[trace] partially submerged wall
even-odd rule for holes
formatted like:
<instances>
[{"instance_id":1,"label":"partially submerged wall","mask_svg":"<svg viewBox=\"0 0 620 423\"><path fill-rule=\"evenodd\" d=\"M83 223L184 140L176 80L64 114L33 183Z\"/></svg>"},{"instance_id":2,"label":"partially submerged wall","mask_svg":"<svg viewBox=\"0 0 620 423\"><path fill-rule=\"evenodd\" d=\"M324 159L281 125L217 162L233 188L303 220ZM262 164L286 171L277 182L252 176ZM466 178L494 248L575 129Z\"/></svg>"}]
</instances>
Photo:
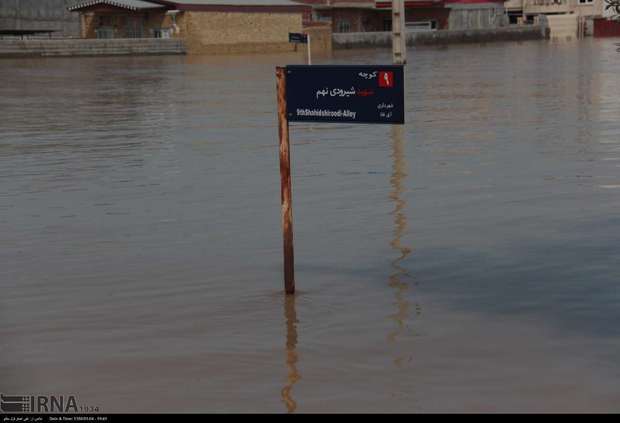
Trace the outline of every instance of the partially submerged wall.
<instances>
[{"instance_id":1,"label":"partially submerged wall","mask_svg":"<svg viewBox=\"0 0 620 423\"><path fill-rule=\"evenodd\" d=\"M287 41L289 32L302 33L302 13L273 13L259 12L255 13L219 12L185 12L182 21L181 35L186 41L188 53L193 54L223 53L294 52L295 46Z\"/></svg>"},{"instance_id":2,"label":"partially submerged wall","mask_svg":"<svg viewBox=\"0 0 620 423\"><path fill-rule=\"evenodd\" d=\"M504 12L504 8L503 4L491 3L477 3L472 4L451 4L448 6L450 10L448 21L448 30L492 29L507 25L507 17Z\"/></svg>"},{"instance_id":3,"label":"partially submerged wall","mask_svg":"<svg viewBox=\"0 0 620 423\"><path fill-rule=\"evenodd\" d=\"M13 30L53 30L58 31L57 36L79 36L80 31L78 14L69 12L66 8L73 3L73 0L0 0L0 29Z\"/></svg>"},{"instance_id":4,"label":"partially submerged wall","mask_svg":"<svg viewBox=\"0 0 620 423\"><path fill-rule=\"evenodd\" d=\"M549 15L547 18L551 34L551 39L555 40L572 39L577 37L578 27L578 14L566 14L564 15Z\"/></svg>"},{"instance_id":5,"label":"partially submerged wall","mask_svg":"<svg viewBox=\"0 0 620 423\"><path fill-rule=\"evenodd\" d=\"M182 40L174 39L156 39L70 39L48 40L0 40L0 58L17 57L62 57L85 56L132 55L160 55L185 54L185 47Z\"/></svg>"},{"instance_id":6,"label":"partially submerged wall","mask_svg":"<svg viewBox=\"0 0 620 423\"><path fill-rule=\"evenodd\" d=\"M422 32L410 32L406 34L407 45L436 45L456 43L476 43L502 41L512 41L545 39L549 37L549 33L547 25L543 23L537 25L510 26L491 29L469 30L445 30ZM375 32L373 33L333 33L333 45L335 49L381 47L392 47L392 32Z\"/></svg>"}]
</instances>

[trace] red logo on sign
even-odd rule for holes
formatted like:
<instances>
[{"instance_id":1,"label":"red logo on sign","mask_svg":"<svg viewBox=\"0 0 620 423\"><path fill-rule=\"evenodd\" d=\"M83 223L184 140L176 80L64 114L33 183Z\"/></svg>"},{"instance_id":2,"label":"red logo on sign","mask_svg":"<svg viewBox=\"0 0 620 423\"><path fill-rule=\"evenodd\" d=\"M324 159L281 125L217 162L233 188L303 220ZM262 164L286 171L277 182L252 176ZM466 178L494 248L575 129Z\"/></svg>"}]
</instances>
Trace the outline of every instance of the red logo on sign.
<instances>
[{"instance_id":1,"label":"red logo on sign","mask_svg":"<svg viewBox=\"0 0 620 423\"><path fill-rule=\"evenodd\" d=\"M388 88L392 88L394 84L393 73L394 72L388 71L380 71L378 76L380 77L378 79L379 87Z\"/></svg>"}]
</instances>

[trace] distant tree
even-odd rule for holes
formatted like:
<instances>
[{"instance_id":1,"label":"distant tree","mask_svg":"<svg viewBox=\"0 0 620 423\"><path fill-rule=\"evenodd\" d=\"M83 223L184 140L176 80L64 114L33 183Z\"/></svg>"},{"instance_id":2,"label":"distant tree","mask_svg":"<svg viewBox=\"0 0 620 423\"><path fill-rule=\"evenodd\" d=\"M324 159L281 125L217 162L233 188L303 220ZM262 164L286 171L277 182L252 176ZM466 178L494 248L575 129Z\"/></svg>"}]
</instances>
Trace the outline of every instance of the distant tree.
<instances>
[{"instance_id":1,"label":"distant tree","mask_svg":"<svg viewBox=\"0 0 620 423\"><path fill-rule=\"evenodd\" d=\"M611 19L620 20L620 0L605 0L606 5L605 8L605 15L611 17Z\"/></svg>"}]
</instances>

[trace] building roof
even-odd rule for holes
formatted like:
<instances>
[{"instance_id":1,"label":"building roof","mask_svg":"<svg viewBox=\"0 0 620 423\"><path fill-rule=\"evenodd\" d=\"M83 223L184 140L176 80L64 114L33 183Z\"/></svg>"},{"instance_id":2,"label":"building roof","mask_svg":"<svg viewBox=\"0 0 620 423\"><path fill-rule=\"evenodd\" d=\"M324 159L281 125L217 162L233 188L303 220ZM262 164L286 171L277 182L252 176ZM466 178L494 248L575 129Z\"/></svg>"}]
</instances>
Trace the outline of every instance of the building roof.
<instances>
[{"instance_id":1,"label":"building roof","mask_svg":"<svg viewBox=\"0 0 620 423\"><path fill-rule=\"evenodd\" d=\"M108 5L130 10L135 11L147 9L164 8L171 8L183 10L190 9L219 7L223 6L228 7L245 7L280 6L295 7L304 6L302 3L291 0L78 0L71 6L67 8L71 11L77 11L89 7L99 5Z\"/></svg>"},{"instance_id":2,"label":"building roof","mask_svg":"<svg viewBox=\"0 0 620 423\"><path fill-rule=\"evenodd\" d=\"M443 7L445 0L405 0L404 3L405 8L415 8L438 7ZM392 0L375 0L376 8L383 9L391 9L392 5ZM482 0L485 1L492 2L496 0Z\"/></svg>"},{"instance_id":3,"label":"building roof","mask_svg":"<svg viewBox=\"0 0 620 423\"><path fill-rule=\"evenodd\" d=\"M81 0L76 3L68 8L70 11L74 11L88 7L99 5L108 5L130 10L135 11L146 9L151 9L162 8L166 6L152 2L140 0Z\"/></svg>"},{"instance_id":4,"label":"building roof","mask_svg":"<svg viewBox=\"0 0 620 423\"><path fill-rule=\"evenodd\" d=\"M301 5L293 0L160 0L159 3L166 3L183 6L217 6L290 6Z\"/></svg>"}]
</instances>

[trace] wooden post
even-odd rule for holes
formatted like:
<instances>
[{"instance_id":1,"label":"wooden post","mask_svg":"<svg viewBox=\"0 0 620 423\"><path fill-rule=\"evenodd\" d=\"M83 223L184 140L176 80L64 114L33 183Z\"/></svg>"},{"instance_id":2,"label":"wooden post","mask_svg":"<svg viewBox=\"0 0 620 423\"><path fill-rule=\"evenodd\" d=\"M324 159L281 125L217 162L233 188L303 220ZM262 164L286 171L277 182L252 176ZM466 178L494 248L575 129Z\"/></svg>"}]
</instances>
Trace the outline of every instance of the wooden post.
<instances>
[{"instance_id":1,"label":"wooden post","mask_svg":"<svg viewBox=\"0 0 620 423\"><path fill-rule=\"evenodd\" d=\"M311 36L308 32L307 37L307 49L308 65L310 65L312 64L311 51Z\"/></svg>"},{"instance_id":2,"label":"wooden post","mask_svg":"<svg viewBox=\"0 0 620 423\"><path fill-rule=\"evenodd\" d=\"M284 275L285 290L286 294L291 295L295 293L294 267L293 231L292 212L292 188L290 160L289 126L287 115L286 88L286 67L276 67L277 89L277 101L279 137L279 154L281 186L281 213L283 233Z\"/></svg>"},{"instance_id":3,"label":"wooden post","mask_svg":"<svg viewBox=\"0 0 620 423\"><path fill-rule=\"evenodd\" d=\"M393 61L394 64L406 64L407 61L406 56L406 39L405 16L405 11L404 0L392 0L392 39Z\"/></svg>"}]
</instances>

